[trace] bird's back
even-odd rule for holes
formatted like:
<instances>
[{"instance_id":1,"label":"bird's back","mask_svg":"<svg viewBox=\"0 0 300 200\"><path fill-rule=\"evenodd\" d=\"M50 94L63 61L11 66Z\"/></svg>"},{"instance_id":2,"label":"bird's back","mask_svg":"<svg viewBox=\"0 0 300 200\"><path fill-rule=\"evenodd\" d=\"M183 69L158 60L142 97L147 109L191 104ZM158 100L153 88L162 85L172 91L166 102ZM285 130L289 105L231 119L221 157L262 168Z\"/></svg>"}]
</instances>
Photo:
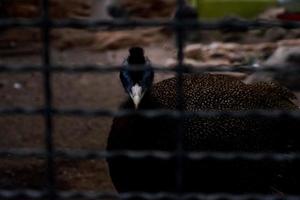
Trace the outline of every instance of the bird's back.
<instances>
[{"instance_id":1,"label":"bird's back","mask_svg":"<svg viewBox=\"0 0 300 200\"><path fill-rule=\"evenodd\" d=\"M295 98L294 94L285 88L273 82L261 82L253 84L246 84L239 80L233 77L225 75L201 74L195 74L191 75L183 75L183 82L182 86L184 98L184 110L189 111L206 111L210 110L223 111L235 111L259 109L296 109L297 107L290 100ZM170 78L154 85L151 91L151 96L157 100L165 109L176 109L176 96L177 78Z\"/></svg>"},{"instance_id":2,"label":"bird's back","mask_svg":"<svg viewBox=\"0 0 300 200\"><path fill-rule=\"evenodd\" d=\"M224 75L201 74L183 75L182 94L184 95L183 106L184 111L199 112L215 112L219 111L223 112L238 111L263 110L295 110L299 108L290 100L295 98L294 94L285 88L273 82L268 83L262 82L248 85L232 77ZM286 132L292 129L286 124L287 120L282 118L278 119L272 118L256 117L230 117L226 116L208 117L190 116L183 119L184 133L184 147L188 150L237 150L254 151L267 150L271 148L275 148L275 139L282 136L282 131ZM162 109L175 109L177 104L176 98L177 94L177 78L171 78L155 84L151 91L150 96L160 105Z\"/></svg>"}]
</instances>

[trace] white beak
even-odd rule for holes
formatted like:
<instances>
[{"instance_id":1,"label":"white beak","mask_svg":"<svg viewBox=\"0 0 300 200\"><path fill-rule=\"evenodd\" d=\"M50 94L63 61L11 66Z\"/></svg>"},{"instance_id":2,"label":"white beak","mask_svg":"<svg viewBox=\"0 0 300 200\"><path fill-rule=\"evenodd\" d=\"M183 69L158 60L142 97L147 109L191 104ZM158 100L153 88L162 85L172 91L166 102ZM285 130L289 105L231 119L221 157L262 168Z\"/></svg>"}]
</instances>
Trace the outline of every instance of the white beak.
<instances>
[{"instance_id":1,"label":"white beak","mask_svg":"<svg viewBox=\"0 0 300 200\"><path fill-rule=\"evenodd\" d=\"M142 91L142 87L137 84L136 84L131 88L130 97L132 98L135 108L136 109L137 109L143 96Z\"/></svg>"}]
</instances>

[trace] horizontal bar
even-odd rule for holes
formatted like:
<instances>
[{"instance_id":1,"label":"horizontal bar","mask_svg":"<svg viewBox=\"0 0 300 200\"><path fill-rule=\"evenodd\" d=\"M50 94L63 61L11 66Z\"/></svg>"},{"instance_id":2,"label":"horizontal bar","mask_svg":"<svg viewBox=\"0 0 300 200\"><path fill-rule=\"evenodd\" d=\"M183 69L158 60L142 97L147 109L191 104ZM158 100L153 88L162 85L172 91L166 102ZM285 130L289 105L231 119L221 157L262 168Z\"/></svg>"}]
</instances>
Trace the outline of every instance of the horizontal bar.
<instances>
[{"instance_id":1,"label":"horizontal bar","mask_svg":"<svg viewBox=\"0 0 300 200\"><path fill-rule=\"evenodd\" d=\"M206 66L196 67L188 65L184 65L180 68L176 67L170 67L154 65L152 66L155 71L167 73L170 72L178 72L178 70L185 73L192 73L215 72L242 72L246 73L262 72L283 73L287 74L288 73L295 75L295 73L300 73L300 68L295 65L295 67L291 66L286 67L286 66L279 65L267 66L261 65L258 67L254 67L250 65L231 65L233 66L222 65ZM123 66L117 65L95 65L89 64L91 65L69 65L71 66L63 65L51 65L50 71L57 73L67 73L71 74L84 73L108 73L119 72ZM0 73L20 73L43 72L43 65L8 65L0 64ZM147 66L137 66L136 69L132 68L132 70L142 70Z\"/></svg>"},{"instance_id":2,"label":"horizontal bar","mask_svg":"<svg viewBox=\"0 0 300 200\"><path fill-rule=\"evenodd\" d=\"M103 150L79 150L59 149L54 150L54 157L60 158L73 159L101 159L99 160L119 156L124 156L133 159L140 159L144 158L149 157L165 160L171 159L173 157L173 153L169 152L157 151L132 151L128 150L120 151L116 151L112 152ZM0 157L15 158L38 158L45 159L47 155L45 150L41 149L25 149L0 149Z\"/></svg>"},{"instance_id":3,"label":"horizontal bar","mask_svg":"<svg viewBox=\"0 0 300 200\"><path fill-rule=\"evenodd\" d=\"M84 191L55 191L56 199L98 199L107 198L128 199L132 199L132 198L149 200L172 199L178 199L178 194L174 193L160 192L156 193L138 192L133 192L121 193L117 194L116 192L106 192ZM216 193L212 194L196 193L180 193L180 199L186 200L191 199L204 200L251 200L277 200L281 199L290 200L300 200L300 195L289 195L285 193L283 197L275 194L271 195L257 194L248 193L250 194L236 194ZM39 199L47 197L47 192L39 190L0 190L0 197L9 199L18 198L23 198L25 197L33 199Z\"/></svg>"},{"instance_id":4,"label":"horizontal bar","mask_svg":"<svg viewBox=\"0 0 300 200\"><path fill-rule=\"evenodd\" d=\"M13 18L10 18L6 19L0 19L0 28L18 28L40 28L42 25L42 20L40 19L23 19L19 18L15 19Z\"/></svg>"},{"instance_id":5,"label":"horizontal bar","mask_svg":"<svg viewBox=\"0 0 300 200\"><path fill-rule=\"evenodd\" d=\"M176 151L160 151L156 150L146 151L139 151L127 150L117 151L95 150L82 150L60 149L56 149L53 153L53 157L68 159L81 159L85 160L94 159L100 159L100 160L108 158L119 157L119 156L126 157L132 159L155 158L161 160L169 160L176 157ZM238 160L257 161L268 160L276 162L283 162L300 161L300 152L278 153L260 153L238 152L208 152L204 151L198 152L194 152L182 151L183 157L184 157L190 160L203 160L210 159L226 161ZM45 150L41 149L25 149L22 148L18 149L0 149L0 158L38 158L45 159L47 155Z\"/></svg>"},{"instance_id":6,"label":"horizontal bar","mask_svg":"<svg viewBox=\"0 0 300 200\"><path fill-rule=\"evenodd\" d=\"M45 110L44 108L40 108L26 107L27 108L23 107L15 107L13 108L0 108L0 116L7 115L20 115L18 114L25 115L33 115L44 114Z\"/></svg>"},{"instance_id":7,"label":"horizontal bar","mask_svg":"<svg viewBox=\"0 0 300 200\"><path fill-rule=\"evenodd\" d=\"M184 117L221 117L219 116L228 117L265 117L272 118L287 117L295 119L300 119L300 110L287 111L283 110L263 110L259 109L246 111L200 111L196 112L186 111L181 112L174 110L164 110L160 109L152 110L131 110L125 109L121 110L99 109L51 109L52 114L56 115L69 116L95 117L103 116L104 117L118 117L135 116L139 116L148 118L167 117L176 119ZM15 107L13 108L0 108L0 116L11 115L31 115L44 114L45 110L44 108L29 108Z\"/></svg>"},{"instance_id":8,"label":"horizontal bar","mask_svg":"<svg viewBox=\"0 0 300 200\"><path fill-rule=\"evenodd\" d=\"M180 21L172 20L144 20L136 19L138 20L130 19L106 20L95 20L77 19L55 20L50 20L48 25L52 28L76 28L80 29L85 28L95 28L99 27L114 28L122 29L126 28L141 27L150 27L167 26L173 28L177 28L179 27L189 29L216 30L220 29L233 30L239 30L265 28L281 27L287 29L291 29L300 28L300 23L293 21L286 21L264 20L259 19L255 20L247 20L235 18L223 18L225 19L214 21L184 20ZM19 19L0 19L0 28L25 27L42 27L42 20L38 19Z\"/></svg>"}]
</instances>

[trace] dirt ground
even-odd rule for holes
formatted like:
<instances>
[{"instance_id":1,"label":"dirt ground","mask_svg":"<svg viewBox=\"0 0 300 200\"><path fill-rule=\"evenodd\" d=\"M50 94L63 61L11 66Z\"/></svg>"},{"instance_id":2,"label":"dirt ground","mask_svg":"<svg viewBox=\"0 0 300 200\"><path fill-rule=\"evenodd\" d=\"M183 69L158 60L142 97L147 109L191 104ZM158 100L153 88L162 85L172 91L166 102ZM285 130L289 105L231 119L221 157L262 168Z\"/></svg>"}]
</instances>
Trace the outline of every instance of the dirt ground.
<instances>
[{"instance_id":1,"label":"dirt ground","mask_svg":"<svg viewBox=\"0 0 300 200\"><path fill-rule=\"evenodd\" d=\"M54 97L53 101L56 108L82 108L91 109L96 108L117 109L120 104L126 97L120 84L118 77L118 73L111 73L101 74L97 73L69 74L55 73L52 78L53 93ZM112 118L104 117L70 117L54 116L54 142L56 148L80 149L89 150L100 150L105 149L107 137L110 129ZM65 190L84 190L107 191L114 191L113 187L108 174L108 170L105 161L97 160L73 161L75 160L57 160L56 165L56 184L58 189ZM44 102L43 93L43 78L40 73L12 74L0 73L0 107L11 107L15 106L20 107L24 106L29 107L42 106ZM0 123L1 128L0 135L0 148L40 148L44 147L44 121L42 116L24 116L14 115L12 116L0 116ZM14 189L17 188L26 188L37 189L45 186L45 163L43 160L31 159L1 159L0 164L0 188ZM52 63L66 65L82 65L87 64L116 65L122 62L127 53L127 49L122 49L114 51L102 51L101 53L80 48L65 51L52 50ZM155 64L165 65L165 59L172 56L176 52L169 50L173 47L169 40L164 44L160 44L145 47L148 56L152 59ZM2 56L0 59L0 64L22 65L31 64L41 64L40 55L16 55L12 56ZM172 74L157 74L156 80L164 79Z\"/></svg>"}]
</instances>

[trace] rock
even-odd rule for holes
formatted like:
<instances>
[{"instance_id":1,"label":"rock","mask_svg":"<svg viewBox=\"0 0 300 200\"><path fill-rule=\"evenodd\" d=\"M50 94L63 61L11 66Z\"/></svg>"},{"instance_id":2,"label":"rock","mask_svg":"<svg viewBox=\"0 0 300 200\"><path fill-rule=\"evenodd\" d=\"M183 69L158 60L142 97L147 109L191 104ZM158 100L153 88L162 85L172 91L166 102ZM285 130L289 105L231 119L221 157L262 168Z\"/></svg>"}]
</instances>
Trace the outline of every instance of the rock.
<instances>
[{"instance_id":1,"label":"rock","mask_svg":"<svg viewBox=\"0 0 300 200\"><path fill-rule=\"evenodd\" d=\"M202 60L203 58L202 52L203 46L202 44L189 44L191 45L187 45L184 50L184 53L186 57L199 60Z\"/></svg>"},{"instance_id":2,"label":"rock","mask_svg":"<svg viewBox=\"0 0 300 200\"><path fill-rule=\"evenodd\" d=\"M278 41L277 44L279 46L287 46L291 47L296 46L300 46L300 39L286 39L284 40Z\"/></svg>"},{"instance_id":3,"label":"rock","mask_svg":"<svg viewBox=\"0 0 300 200\"><path fill-rule=\"evenodd\" d=\"M300 29L292 29L294 30L290 30L290 32L289 39L298 38L300 38Z\"/></svg>"},{"instance_id":4,"label":"rock","mask_svg":"<svg viewBox=\"0 0 300 200\"><path fill-rule=\"evenodd\" d=\"M277 8L272 8L268 9L262 13L258 16L259 19L272 20L277 19L277 17L278 15L283 13L284 12L284 8L280 8L281 7Z\"/></svg>"},{"instance_id":5,"label":"rock","mask_svg":"<svg viewBox=\"0 0 300 200\"><path fill-rule=\"evenodd\" d=\"M282 67L294 67L298 65L300 67L300 46L290 47L283 46L278 48L277 49L273 54L264 64L264 65L269 66L274 66L278 65Z\"/></svg>"},{"instance_id":6,"label":"rock","mask_svg":"<svg viewBox=\"0 0 300 200\"><path fill-rule=\"evenodd\" d=\"M211 67L220 66L228 66L229 64L230 63L226 60L218 59L220 60L215 60L207 61L205 62L192 59L186 58L185 57L183 64L189 66L197 68ZM177 64L178 63L176 59L170 58L168 60L167 58L166 65L168 67L175 67Z\"/></svg>"},{"instance_id":7,"label":"rock","mask_svg":"<svg viewBox=\"0 0 300 200\"><path fill-rule=\"evenodd\" d=\"M156 0L146 1L126 0L119 0L120 6L120 7L124 8L130 17L137 18L152 18L150 19L157 18L170 18L175 10L176 6L176 0Z\"/></svg>"},{"instance_id":8,"label":"rock","mask_svg":"<svg viewBox=\"0 0 300 200\"><path fill-rule=\"evenodd\" d=\"M228 64L230 65L237 64L241 64L248 63L252 58L265 56L265 54L269 55L271 51L272 51L276 48L276 44L269 43L257 44L248 44L228 43L214 42L208 45L199 44L195 44L187 45L184 51L186 57L190 59L195 59L207 63L222 63L222 65Z\"/></svg>"},{"instance_id":9,"label":"rock","mask_svg":"<svg viewBox=\"0 0 300 200\"><path fill-rule=\"evenodd\" d=\"M278 40L282 39L287 35L287 31L285 29L276 27L277 28L271 28L267 30L264 37L267 39L265 40L271 42L275 41L274 42Z\"/></svg>"},{"instance_id":10,"label":"rock","mask_svg":"<svg viewBox=\"0 0 300 200\"><path fill-rule=\"evenodd\" d=\"M63 0L65 1L57 0L52 0L50 6L51 6L50 13L53 18L60 18L58 19L65 18L85 18L91 16L92 1L90 0L80 1L82 0Z\"/></svg>"},{"instance_id":11,"label":"rock","mask_svg":"<svg viewBox=\"0 0 300 200\"><path fill-rule=\"evenodd\" d=\"M279 69L280 70L284 69L289 70L300 70L300 47L281 46L277 48L277 49L272 55L271 57L264 62L263 62L261 67L265 68L266 67L275 67ZM279 73L265 72L261 72L259 73L255 73L251 75L246 79L245 80L246 83L250 83L262 81L276 81L285 86L293 90L300 90L300 77L299 73L289 72L291 73Z\"/></svg>"},{"instance_id":12,"label":"rock","mask_svg":"<svg viewBox=\"0 0 300 200\"><path fill-rule=\"evenodd\" d=\"M197 68L211 67L220 66L228 66L229 63L226 61L222 61L216 62L218 61L206 62L200 62L196 60L190 59L185 59L184 62L185 65L190 66ZM230 76L238 79L241 80L245 79L247 76L247 74L239 72L233 72L219 71L221 72L216 71L214 72L209 72L212 74L221 74ZM175 59L167 59L166 64L167 67L175 67L177 64L177 60Z\"/></svg>"},{"instance_id":13,"label":"rock","mask_svg":"<svg viewBox=\"0 0 300 200\"><path fill-rule=\"evenodd\" d=\"M63 29L57 29L52 32L53 42L54 46L59 49L62 50L76 47L81 46L92 46L95 40L95 34L92 33L85 30L80 30L74 29L67 28Z\"/></svg>"},{"instance_id":14,"label":"rock","mask_svg":"<svg viewBox=\"0 0 300 200\"><path fill-rule=\"evenodd\" d=\"M123 48L131 46L140 45L148 45L159 42L163 42L167 39L164 35L160 33L161 28L140 28L138 29L129 30L117 31L103 31L96 33L93 48L95 50L99 50L116 49Z\"/></svg>"},{"instance_id":15,"label":"rock","mask_svg":"<svg viewBox=\"0 0 300 200\"><path fill-rule=\"evenodd\" d=\"M243 65L249 65L255 67L274 67L290 69L292 70L300 67L300 39L287 39L285 40L281 40L275 43L273 42L268 42L257 44L246 44L228 43L214 42L208 45L200 44L195 44L187 45L184 51L186 58L184 63L191 66L196 67L224 66ZM251 83L261 81L276 81L289 88L295 90L300 90L300 77L297 73L291 74L284 73L276 74L269 72L257 72L246 77L246 74L237 75L240 79L245 78L244 82ZM168 60L167 65L173 67L176 65L176 59Z\"/></svg>"},{"instance_id":16,"label":"rock","mask_svg":"<svg viewBox=\"0 0 300 200\"><path fill-rule=\"evenodd\" d=\"M184 50L185 57L191 59L204 62L210 62L213 60L227 60L229 64L249 64L248 62L254 58L258 60L263 61L272 55L275 50L279 47L284 46L289 48L297 46L300 46L300 39L291 39L287 40L281 40L276 43L272 42L268 42L256 44L246 44L230 43L214 42L210 44L206 45L202 44L197 44L199 43L187 45Z\"/></svg>"},{"instance_id":17,"label":"rock","mask_svg":"<svg viewBox=\"0 0 300 200\"><path fill-rule=\"evenodd\" d=\"M79 0L66 0L62 1L58 0L50 0L50 14L52 18L60 19L63 18L86 17L90 15L91 4L91 0L87 0L83 1ZM37 0L28 0L24 1L6 1L1 4L2 17L14 17L31 18L35 18L41 16L41 1Z\"/></svg>"}]
</instances>

